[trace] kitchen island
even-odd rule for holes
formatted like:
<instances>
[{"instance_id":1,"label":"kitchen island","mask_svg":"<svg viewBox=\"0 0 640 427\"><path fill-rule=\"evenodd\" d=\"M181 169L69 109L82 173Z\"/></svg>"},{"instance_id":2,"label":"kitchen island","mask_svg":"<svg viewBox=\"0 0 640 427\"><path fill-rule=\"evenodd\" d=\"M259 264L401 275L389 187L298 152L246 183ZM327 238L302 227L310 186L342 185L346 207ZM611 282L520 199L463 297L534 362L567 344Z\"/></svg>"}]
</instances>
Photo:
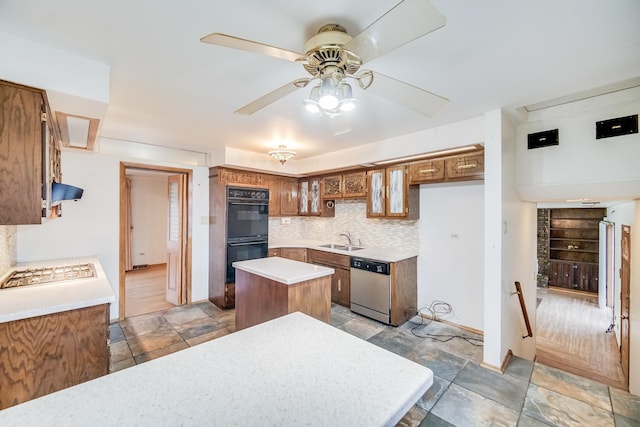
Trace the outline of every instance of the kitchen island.
<instances>
[{"instance_id":1,"label":"kitchen island","mask_svg":"<svg viewBox=\"0 0 640 427\"><path fill-rule=\"evenodd\" d=\"M108 374L109 360L108 337L109 305L116 299L97 257L76 258L20 263L3 276L0 283L11 287L0 289L0 410L97 377Z\"/></svg>"},{"instance_id":2,"label":"kitchen island","mask_svg":"<svg viewBox=\"0 0 640 427\"><path fill-rule=\"evenodd\" d=\"M297 312L82 384L0 411L0 426L49 425L79 426L126 425L198 425L324 426L335 425L394 426L433 383L433 373L427 368L301 313Z\"/></svg>"},{"instance_id":3,"label":"kitchen island","mask_svg":"<svg viewBox=\"0 0 640 427\"><path fill-rule=\"evenodd\" d=\"M232 266L236 269L235 300L236 330L243 329L275 318L292 312L299 311L328 323L330 319L331 301L331 277L335 269L277 257L264 258L234 262Z\"/></svg>"}]
</instances>

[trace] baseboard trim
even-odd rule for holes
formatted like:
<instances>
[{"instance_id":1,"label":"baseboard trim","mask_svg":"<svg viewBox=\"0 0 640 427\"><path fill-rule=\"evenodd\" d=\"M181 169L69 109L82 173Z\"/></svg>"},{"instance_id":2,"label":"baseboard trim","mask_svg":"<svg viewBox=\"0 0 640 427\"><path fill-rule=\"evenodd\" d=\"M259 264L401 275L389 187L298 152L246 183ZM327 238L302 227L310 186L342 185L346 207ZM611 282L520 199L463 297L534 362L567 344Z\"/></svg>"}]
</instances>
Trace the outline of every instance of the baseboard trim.
<instances>
[{"instance_id":1,"label":"baseboard trim","mask_svg":"<svg viewBox=\"0 0 640 427\"><path fill-rule=\"evenodd\" d=\"M435 321L459 328L468 332L474 333L484 337L484 332L470 327L452 322L444 319L438 318L434 318L424 313L417 313L421 317L430 320Z\"/></svg>"},{"instance_id":2,"label":"baseboard trim","mask_svg":"<svg viewBox=\"0 0 640 427\"><path fill-rule=\"evenodd\" d=\"M511 350L508 350L508 351L504 358L500 367L495 366L481 361L480 366L481 366L485 368L501 374L504 374L509 363L511 358L512 358L513 354Z\"/></svg>"}]
</instances>

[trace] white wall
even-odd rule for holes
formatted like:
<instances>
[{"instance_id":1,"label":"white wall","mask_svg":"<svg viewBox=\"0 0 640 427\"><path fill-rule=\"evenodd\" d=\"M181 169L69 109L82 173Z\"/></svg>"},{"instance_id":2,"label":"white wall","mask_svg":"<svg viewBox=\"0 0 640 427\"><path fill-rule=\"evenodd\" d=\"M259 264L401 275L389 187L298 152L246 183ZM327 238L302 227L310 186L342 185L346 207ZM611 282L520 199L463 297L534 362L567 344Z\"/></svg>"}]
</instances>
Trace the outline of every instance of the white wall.
<instances>
[{"instance_id":1,"label":"white wall","mask_svg":"<svg viewBox=\"0 0 640 427\"><path fill-rule=\"evenodd\" d=\"M483 320L484 312L483 300L484 286L484 259L483 255L484 239L484 186L482 181L457 184L421 185L420 191L419 251L418 266L418 308L429 307L435 300L449 303L454 311L443 318L454 323L479 330L484 330Z\"/></svg>"},{"instance_id":2,"label":"white wall","mask_svg":"<svg viewBox=\"0 0 640 427\"><path fill-rule=\"evenodd\" d=\"M531 360L535 357L536 305L537 282L536 278L537 266L537 208L535 204L521 201L516 187L516 128L503 114L502 119L502 265L502 318L504 322L502 331L503 351L510 350L517 356ZM532 337L522 338L528 335L523 313L515 287L515 281L520 282L528 317L532 330Z\"/></svg>"},{"instance_id":3,"label":"white wall","mask_svg":"<svg viewBox=\"0 0 640 427\"><path fill-rule=\"evenodd\" d=\"M119 290L119 169L121 161L148 163L139 159L126 158L74 151L62 151L62 173L64 182L80 187L85 190L82 199L76 202L63 202L63 216L55 220L50 220L41 225L30 225L18 226L17 247L17 262L26 261L95 255L100 261L117 298ZM192 300L196 301L208 298L208 224L202 224L201 217L208 218L208 168L200 167L165 161L152 164L194 169L192 195L193 199L192 252ZM118 299L111 307L111 319L119 318ZM176 160L180 158L179 153L175 153Z\"/></svg>"},{"instance_id":4,"label":"white wall","mask_svg":"<svg viewBox=\"0 0 640 427\"><path fill-rule=\"evenodd\" d=\"M134 266L146 264L150 265L166 263L167 258L168 197L167 193L168 175L160 173L152 176L131 176L131 185L132 229L131 234L132 260Z\"/></svg>"},{"instance_id":5,"label":"white wall","mask_svg":"<svg viewBox=\"0 0 640 427\"><path fill-rule=\"evenodd\" d=\"M517 178L523 200L547 202L581 198L612 200L628 200L640 196L640 169L636 163L640 155L640 134L635 134L595 140L595 121L636 114L640 111L640 87L627 90L530 113L525 124L518 127L517 136ZM527 150L527 134L555 128L559 129L559 145Z\"/></svg>"}]
</instances>

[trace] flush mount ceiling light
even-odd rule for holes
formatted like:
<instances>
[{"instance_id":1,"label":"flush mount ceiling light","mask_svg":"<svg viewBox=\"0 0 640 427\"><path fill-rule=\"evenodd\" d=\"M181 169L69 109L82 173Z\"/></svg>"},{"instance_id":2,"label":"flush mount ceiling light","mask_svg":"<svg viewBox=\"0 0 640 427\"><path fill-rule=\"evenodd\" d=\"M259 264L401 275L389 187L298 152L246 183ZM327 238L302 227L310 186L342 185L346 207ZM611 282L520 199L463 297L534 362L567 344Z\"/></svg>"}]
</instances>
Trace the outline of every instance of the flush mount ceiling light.
<instances>
[{"instance_id":1,"label":"flush mount ceiling light","mask_svg":"<svg viewBox=\"0 0 640 427\"><path fill-rule=\"evenodd\" d=\"M267 153L277 160L282 164L291 158L296 155L296 152L286 148L286 145L279 145L278 149L272 150Z\"/></svg>"}]
</instances>

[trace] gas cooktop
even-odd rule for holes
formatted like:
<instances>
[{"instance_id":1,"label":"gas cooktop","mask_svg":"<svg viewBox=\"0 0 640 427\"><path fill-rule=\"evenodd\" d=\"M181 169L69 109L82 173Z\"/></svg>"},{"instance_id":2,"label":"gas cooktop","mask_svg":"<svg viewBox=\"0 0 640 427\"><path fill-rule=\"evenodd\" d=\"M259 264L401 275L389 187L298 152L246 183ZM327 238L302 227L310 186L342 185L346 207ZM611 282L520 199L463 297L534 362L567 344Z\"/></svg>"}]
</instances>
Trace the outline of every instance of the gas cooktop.
<instances>
[{"instance_id":1,"label":"gas cooktop","mask_svg":"<svg viewBox=\"0 0 640 427\"><path fill-rule=\"evenodd\" d=\"M95 277L95 269L92 263L79 263L75 264L66 264L61 266L47 267L35 267L14 271L5 281L0 284L0 289L11 288L30 285L58 282L72 280Z\"/></svg>"}]
</instances>

